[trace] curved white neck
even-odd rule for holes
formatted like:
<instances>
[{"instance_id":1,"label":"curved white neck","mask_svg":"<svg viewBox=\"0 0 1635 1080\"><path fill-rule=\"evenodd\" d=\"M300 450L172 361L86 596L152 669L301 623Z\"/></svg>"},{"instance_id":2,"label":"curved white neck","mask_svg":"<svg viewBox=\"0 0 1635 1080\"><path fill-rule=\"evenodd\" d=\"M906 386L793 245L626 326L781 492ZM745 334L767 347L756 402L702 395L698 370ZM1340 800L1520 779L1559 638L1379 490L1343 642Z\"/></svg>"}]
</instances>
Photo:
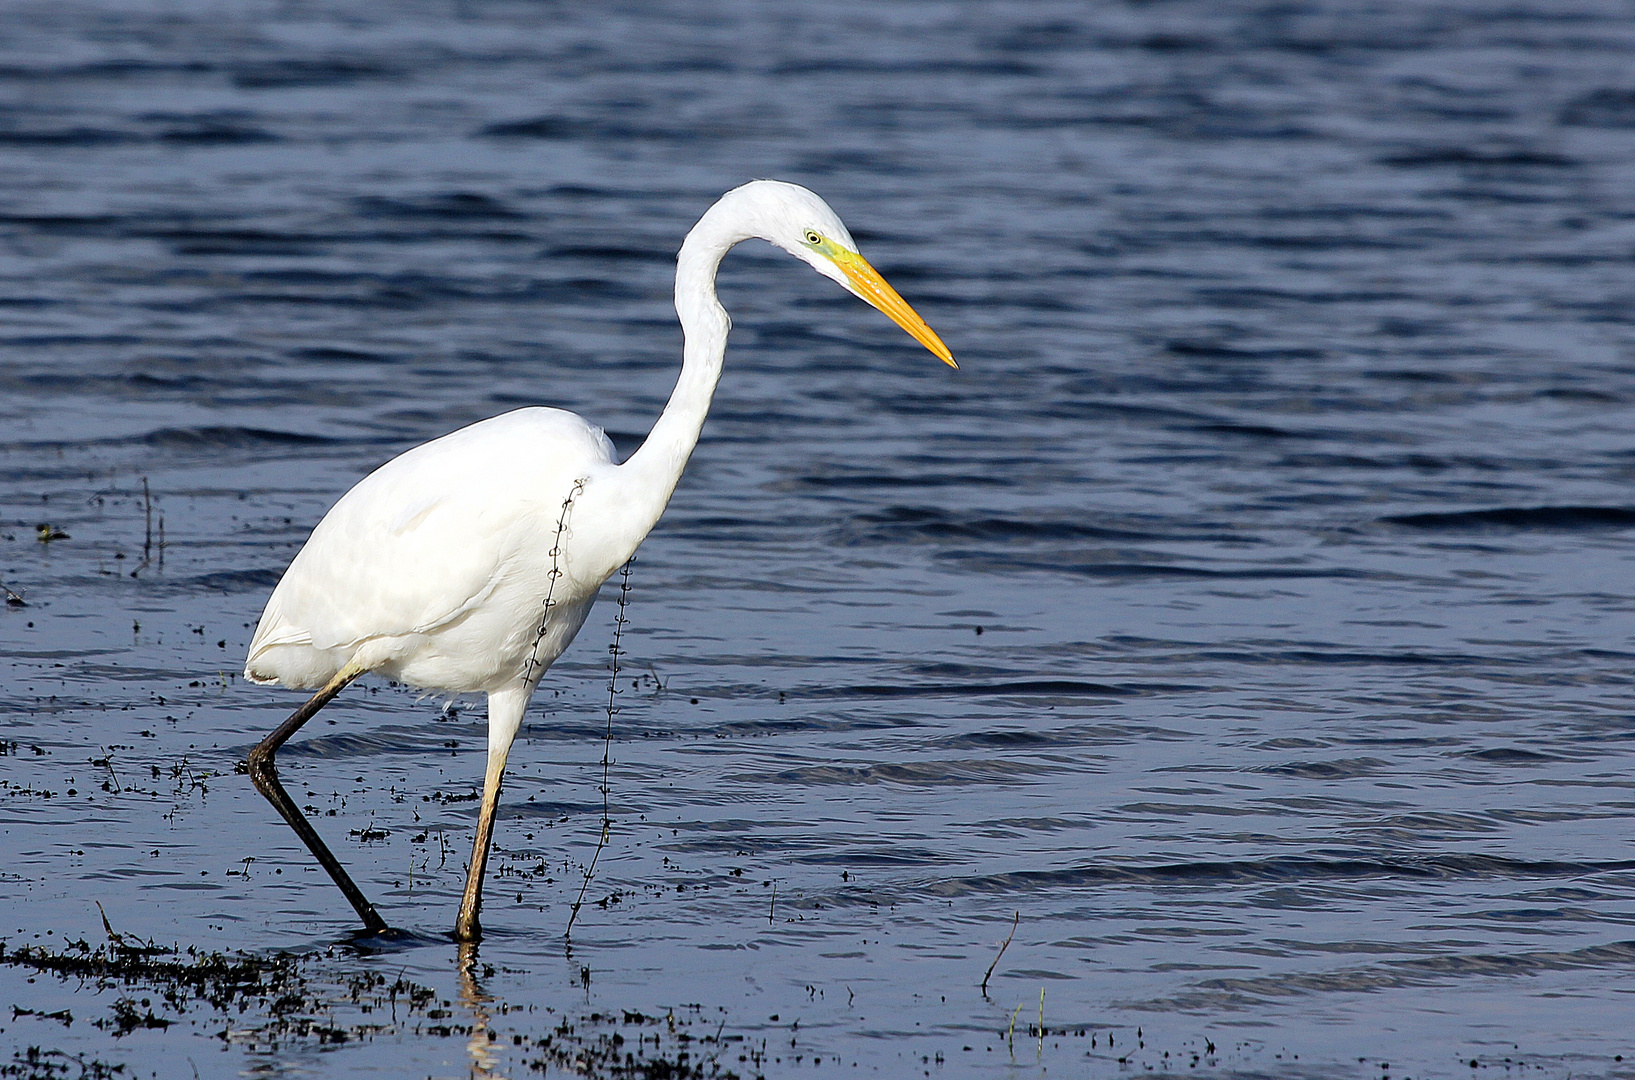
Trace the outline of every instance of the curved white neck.
<instances>
[{"instance_id":1,"label":"curved white neck","mask_svg":"<svg viewBox=\"0 0 1635 1080\"><path fill-rule=\"evenodd\" d=\"M636 504L626 509L641 522L643 537L663 512L696 445L721 374L730 320L716 298L715 279L720 260L734 245L755 235L726 198L712 206L688 234L678 254L674 301L684 334L684 354L681 374L665 408L642 445L620 469L630 478L629 496Z\"/></svg>"}]
</instances>

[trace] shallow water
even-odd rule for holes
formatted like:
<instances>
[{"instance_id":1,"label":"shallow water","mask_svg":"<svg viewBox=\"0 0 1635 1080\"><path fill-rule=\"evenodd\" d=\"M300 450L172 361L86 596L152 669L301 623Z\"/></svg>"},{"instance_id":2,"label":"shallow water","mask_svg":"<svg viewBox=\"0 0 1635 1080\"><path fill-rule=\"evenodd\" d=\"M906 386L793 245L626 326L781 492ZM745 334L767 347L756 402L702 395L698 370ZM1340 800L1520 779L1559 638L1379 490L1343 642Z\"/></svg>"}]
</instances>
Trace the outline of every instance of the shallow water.
<instances>
[{"instance_id":1,"label":"shallow water","mask_svg":"<svg viewBox=\"0 0 1635 1080\"><path fill-rule=\"evenodd\" d=\"M494 1049L468 1052L451 927L481 778L482 703L441 704L380 683L348 691L282 757L286 780L408 943L332 955L336 971L412 978L452 1000L454 1034L402 1023L364 1042L238 1038L209 1010L120 1036L93 1025L115 992L0 967L0 1002L77 1017L0 1016L5 1049L46 1046L155 1075L527 1075L525 1041L590 1010L715 1019L722 1067L779 1076L831 1065L887 1074L1201 1072L1343 1076L1633 1075L1629 988L1635 984L1635 714L1630 710L1635 367L1635 28L1623 3L1083 3L557 6L491 3L176 3L8 4L0 18L0 579L28 603L0 611L0 891L11 945L102 935L96 900L118 931L210 950L314 950L346 939L351 911L233 764L298 701L234 676L266 595L314 522L355 478L406 447L514 406L555 403L587 414L628 454L664 403L680 356L668 286L679 238L720 190L762 175L816 188L963 362L952 374L882 318L763 245L739 249L721 275L735 329L716 409L675 501L635 563L610 781L613 830L568 946L563 931L597 837L613 591L541 689L512 759L480 949Z\"/></svg>"}]
</instances>

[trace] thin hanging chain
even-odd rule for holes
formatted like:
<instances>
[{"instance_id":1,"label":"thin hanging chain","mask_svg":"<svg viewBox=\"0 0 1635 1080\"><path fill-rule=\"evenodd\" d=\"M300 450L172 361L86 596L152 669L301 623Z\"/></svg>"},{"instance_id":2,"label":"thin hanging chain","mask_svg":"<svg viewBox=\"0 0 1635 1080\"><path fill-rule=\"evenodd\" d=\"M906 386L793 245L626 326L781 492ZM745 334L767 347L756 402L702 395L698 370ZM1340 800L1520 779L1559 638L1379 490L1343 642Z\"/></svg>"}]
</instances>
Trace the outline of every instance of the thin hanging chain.
<instances>
[{"instance_id":1,"label":"thin hanging chain","mask_svg":"<svg viewBox=\"0 0 1635 1080\"><path fill-rule=\"evenodd\" d=\"M577 899L572 905L565 936L570 935L573 924L579 913L600 857L610 838L611 820L609 803L610 789L611 737L614 715L622 710L616 706L616 697L625 691L618 688L620 665L622 634L628 620L626 616L630 586L631 567L636 557L632 556L622 567L620 589L613 641L610 647L610 671L609 694L606 709L606 727L603 756L601 762L603 773L601 788L603 807L600 838L585 876Z\"/></svg>"},{"instance_id":2,"label":"thin hanging chain","mask_svg":"<svg viewBox=\"0 0 1635 1080\"><path fill-rule=\"evenodd\" d=\"M551 567L548 573L548 587L536 633L536 638L525 666L525 680L532 686L536 677L536 670L540 668L539 650L547 633L550 614L555 605L554 592L558 581L563 574L560 565L562 550L562 539L572 506L577 498L583 491L588 478L578 478L562 503L553 541L553 545L548 554L551 560Z\"/></svg>"}]
</instances>

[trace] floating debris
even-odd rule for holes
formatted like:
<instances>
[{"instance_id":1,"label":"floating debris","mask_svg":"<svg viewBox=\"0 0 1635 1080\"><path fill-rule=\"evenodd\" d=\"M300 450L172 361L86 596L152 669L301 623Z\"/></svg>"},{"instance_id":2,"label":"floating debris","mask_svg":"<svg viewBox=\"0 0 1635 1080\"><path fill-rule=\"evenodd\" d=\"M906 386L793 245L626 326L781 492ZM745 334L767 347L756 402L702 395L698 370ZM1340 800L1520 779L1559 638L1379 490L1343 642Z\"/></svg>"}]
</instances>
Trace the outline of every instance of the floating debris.
<instances>
[{"instance_id":1,"label":"floating debris","mask_svg":"<svg viewBox=\"0 0 1635 1080\"><path fill-rule=\"evenodd\" d=\"M25 1077L33 1080L107 1080L128 1075L122 1064L110 1064L57 1050L45 1050L38 1046L30 1046L23 1050L14 1051L11 1063L0 1065L0 1077Z\"/></svg>"},{"instance_id":2,"label":"floating debris","mask_svg":"<svg viewBox=\"0 0 1635 1080\"><path fill-rule=\"evenodd\" d=\"M742 1035L722 1035L723 1023L707 1021L694 1005L656 1017L632 1011L590 1013L579 1017L552 1016L547 1031L493 1031L473 954L462 962L459 1000L443 999L433 988L351 966L347 949L336 947L300 954L280 951L267 956L158 945L115 930L103 916L108 943L94 946L85 940L67 941L59 950L33 944L12 949L0 938L0 963L55 975L96 995L115 990L107 1014L88 1023L119 1038L141 1030L165 1031L182 1024L202 1029L223 1043L256 1054L295 1044L341 1045L393 1033L465 1039L482 1076L505 1050L518 1056L518 1064L539 1072L565 1071L591 1077L668 1077L677 1080L739 1080L740 1075L720 1062L729 1052L759 1073L761 1051L748 1047ZM32 1058L0 1066L0 1076L107 1078L126 1075L126 1065L84 1061L65 1052L31 1047ZM48 1013L13 1004L13 1019L25 1016L71 1025L76 1018L66 1009ZM482 964L481 975L490 977L495 969Z\"/></svg>"}]
</instances>

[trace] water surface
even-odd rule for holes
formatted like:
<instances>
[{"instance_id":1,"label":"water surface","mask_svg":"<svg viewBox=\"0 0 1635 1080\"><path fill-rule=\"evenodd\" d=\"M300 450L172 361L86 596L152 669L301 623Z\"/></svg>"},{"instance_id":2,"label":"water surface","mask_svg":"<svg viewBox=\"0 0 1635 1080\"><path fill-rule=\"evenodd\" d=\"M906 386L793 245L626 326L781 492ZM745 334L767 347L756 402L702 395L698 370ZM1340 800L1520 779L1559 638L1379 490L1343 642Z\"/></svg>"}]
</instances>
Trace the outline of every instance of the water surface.
<instances>
[{"instance_id":1,"label":"water surface","mask_svg":"<svg viewBox=\"0 0 1635 1080\"><path fill-rule=\"evenodd\" d=\"M1629 1075L1635 907L1631 401L1635 401L1635 26L1624 3L833 3L825 6L185 3L9 4L0 24L0 578L28 603L0 611L0 891L11 945L102 935L95 899L119 931L208 950L319 950L346 939L352 913L234 764L297 700L235 676L264 599L315 521L358 476L411 445L524 404L575 408L633 450L670 392L681 344L669 298L673 251L716 194L757 175L815 188L963 362L952 374L877 314L762 244L730 256L720 286L736 322L718 402L675 501L634 565L609 785L614 828L568 946L562 935L598 834L612 592L541 688L512 758L480 951L494 1060L470 1057L451 927L481 778L483 707L363 683L283 752L284 776L388 918L424 937L383 951L335 951L333 971L417 980L454 1002L443 1025L389 1024L370 1041L256 1040L256 1015L173 1014L169 1030L96 1028L117 993L6 967L0 1001L76 1018L0 1017L5 1049L47 1046L158 1075L527 1075L529 1045L564 1017L627 1010L716 1020L721 1067L780 1076L832 1065L889 1075L1177 1070L1300 1076Z\"/></svg>"}]
</instances>

